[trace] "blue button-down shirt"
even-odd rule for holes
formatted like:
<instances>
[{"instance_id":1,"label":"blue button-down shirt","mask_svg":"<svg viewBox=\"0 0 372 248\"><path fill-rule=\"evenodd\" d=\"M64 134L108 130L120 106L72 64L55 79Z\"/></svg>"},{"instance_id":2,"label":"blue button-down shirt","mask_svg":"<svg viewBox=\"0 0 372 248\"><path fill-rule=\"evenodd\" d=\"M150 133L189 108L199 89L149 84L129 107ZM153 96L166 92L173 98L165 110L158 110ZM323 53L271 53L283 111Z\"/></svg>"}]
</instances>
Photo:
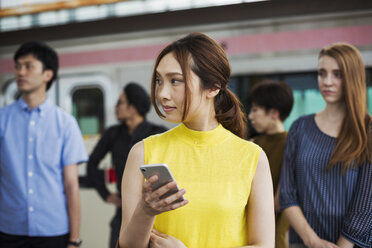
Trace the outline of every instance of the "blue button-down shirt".
<instances>
[{"instance_id":1,"label":"blue button-down shirt","mask_svg":"<svg viewBox=\"0 0 372 248\"><path fill-rule=\"evenodd\" d=\"M47 100L39 106L31 110L21 97L17 102L0 109L0 232L15 235L40 236L55 236L69 233L69 225L66 200L63 179L63 167L68 165L81 163L88 159L81 133L75 119L64 111Z\"/></svg>"}]
</instances>

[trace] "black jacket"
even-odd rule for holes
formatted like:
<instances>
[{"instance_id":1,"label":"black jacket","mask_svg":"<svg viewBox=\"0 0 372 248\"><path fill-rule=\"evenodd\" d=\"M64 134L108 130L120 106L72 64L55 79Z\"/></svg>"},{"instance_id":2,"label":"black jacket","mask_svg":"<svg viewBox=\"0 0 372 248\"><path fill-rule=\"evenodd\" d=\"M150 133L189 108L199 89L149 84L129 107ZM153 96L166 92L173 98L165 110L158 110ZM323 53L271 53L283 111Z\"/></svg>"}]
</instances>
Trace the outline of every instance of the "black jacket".
<instances>
[{"instance_id":1,"label":"black jacket","mask_svg":"<svg viewBox=\"0 0 372 248\"><path fill-rule=\"evenodd\" d=\"M126 162L130 149L138 142L151 135L161 133L167 130L165 127L157 125L144 121L137 127L131 135L128 133L128 129L125 124L121 124L110 127L105 131L90 156L87 167L88 179L91 186L95 188L103 199L105 201L110 193L105 184L105 176L104 171L99 169L98 166L100 162L109 151L112 155L112 162L116 171L117 181L117 188L118 192L121 192L121 182Z\"/></svg>"}]
</instances>

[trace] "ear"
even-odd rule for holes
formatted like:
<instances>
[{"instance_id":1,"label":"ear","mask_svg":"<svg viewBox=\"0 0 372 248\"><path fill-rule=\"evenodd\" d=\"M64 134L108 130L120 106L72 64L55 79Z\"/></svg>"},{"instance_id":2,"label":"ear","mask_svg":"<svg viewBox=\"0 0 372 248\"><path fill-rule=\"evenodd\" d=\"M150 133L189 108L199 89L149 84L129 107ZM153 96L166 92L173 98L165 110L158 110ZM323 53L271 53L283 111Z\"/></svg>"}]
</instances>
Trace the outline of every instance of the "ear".
<instances>
[{"instance_id":1,"label":"ear","mask_svg":"<svg viewBox=\"0 0 372 248\"><path fill-rule=\"evenodd\" d=\"M139 115L138 111L137 110L134 106L134 104L133 106L132 104L127 107L127 108L133 116L133 114L138 114Z\"/></svg>"},{"instance_id":2,"label":"ear","mask_svg":"<svg viewBox=\"0 0 372 248\"><path fill-rule=\"evenodd\" d=\"M272 119L276 120L279 119L280 114L278 110L276 109L270 109L269 111L269 115L270 115Z\"/></svg>"},{"instance_id":3,"label":"ear","mask_svg":"<svg viewBox=\"0 0 372 248\"><path fill-rule=\"evenodd\" d=\"M208 89L207 92L207 98L215 98L213 97L217 96L221 89L217 87L213 87L215 88Z\"/></svg>"},{"instance_id":4,"label":"ear","mask_svg":"<svg viewBox=\"0 0 372 248\"><path fill-rule=\"evenodd\" d=\"M52 70L48 69L43 72L44 77L44 81L47 82L49 82L52 78L54 74Z\"/></svg>"}]
</instances>

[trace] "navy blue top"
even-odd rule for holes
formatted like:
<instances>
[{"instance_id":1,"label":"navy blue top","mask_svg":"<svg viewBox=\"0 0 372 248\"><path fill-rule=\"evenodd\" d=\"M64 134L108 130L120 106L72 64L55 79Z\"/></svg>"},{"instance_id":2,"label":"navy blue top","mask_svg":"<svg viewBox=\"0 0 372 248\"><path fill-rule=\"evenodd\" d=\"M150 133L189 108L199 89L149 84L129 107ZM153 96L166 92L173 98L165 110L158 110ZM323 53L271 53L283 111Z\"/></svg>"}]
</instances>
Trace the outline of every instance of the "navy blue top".
<instances>
[{"instance_id":1,"label":"navy blue top","mask_svg":"<svg viewBox=\"0 0 372 248\"><path fill-rule=\"evenodd\" d=\"M327 135L320 130L316 124L314 113L300 118L293 123L288 134L281 176L280 189L280 204L282 210L291 206L299 206L302 210L305 217L310 225L320 238L336 243L341 234L358 246L368 248L372 247L372 164L366 163L361 167L354 169L348 169L343 176L339 162L330 170L326 169L329 160L336 143L336 138ZM292 228L290 235L290 243L304 243Z\"/></svg>"}]
</instances>

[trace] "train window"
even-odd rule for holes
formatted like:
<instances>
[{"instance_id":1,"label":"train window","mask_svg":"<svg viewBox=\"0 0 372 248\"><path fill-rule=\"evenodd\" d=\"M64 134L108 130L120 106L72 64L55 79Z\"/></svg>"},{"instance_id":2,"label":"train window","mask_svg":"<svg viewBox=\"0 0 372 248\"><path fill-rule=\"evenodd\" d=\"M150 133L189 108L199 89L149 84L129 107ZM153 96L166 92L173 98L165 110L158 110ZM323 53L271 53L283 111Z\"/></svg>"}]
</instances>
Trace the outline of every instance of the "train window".
<instances>
[{"instance_id":1,"label":"train window","mask_svg":"<svg viewBox=\"0 0 372 248\"><path fill-rule=\"evenodd\" d=\"M83 88L75 90L72 95L72 102L73 100L72 109L72 113L78 121L81 131L83 135L94 135L102 132L104 128L104 99L102 89L95 87L93 88Z\"/></svg>"},{"instance_id":2,"label":"train window","mask_svg":"<svg viewBox=\"0 0 372 248\"><path fill-rule=\"evenodd\" d=\"M366 71L367 88L367 96L368 106L369 114L372 115L372 68L368 68Z\"/></svg>"},{"instance_id":3,"label":"train window","mask_svg":"<svg viewBox=\"0 0 372 248\"><path fill-rule=\"evenodd\" d=\"M236 93L248 111L247 100L248 93L253 85L264 80L268 80L283 81L289 84L293 91L294 97L294 105L291 113L284 123L285 128L287 131L295 119L303 115L319 112L321 110L325 107L325 103L321 95L318 90L317 79L317 72L303 72L301 73L294 73L272 74L250 75L236 76L231 78L231 84L230 89ZM372 68L368 68L366 71L367 75L367 92L369 113L372 114ZM257 135L256 134L253 129L251 136Z\"/></svg>"}]
</instances>

